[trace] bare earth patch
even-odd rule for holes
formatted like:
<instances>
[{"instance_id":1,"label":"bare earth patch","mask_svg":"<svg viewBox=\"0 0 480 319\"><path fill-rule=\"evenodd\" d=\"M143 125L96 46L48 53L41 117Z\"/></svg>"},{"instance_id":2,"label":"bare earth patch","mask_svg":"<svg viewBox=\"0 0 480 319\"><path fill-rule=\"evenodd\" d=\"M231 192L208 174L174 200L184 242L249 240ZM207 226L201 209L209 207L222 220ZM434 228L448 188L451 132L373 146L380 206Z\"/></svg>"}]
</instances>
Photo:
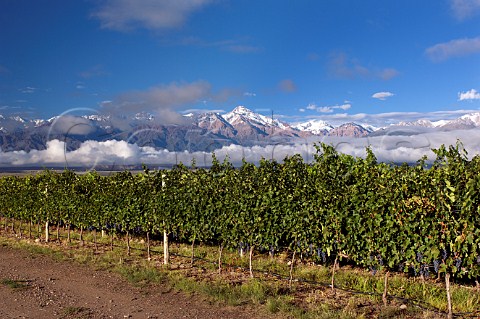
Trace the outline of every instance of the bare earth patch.
<instances>
[{"instance_id":1,"label":"bare earth patch","mask_svg":"<svg viewBox=\"0 0 480 319\"><path fill-rule=\"evenodd\" d=\"M49 256L32 255L27 252L6 247L0 245L0 318L8 319L13 318L130 318L195 318L199 319L224 318L263 318L253 310L242 307L223 307L212 304L198 296L191 296L170 290L166 287L158 286L143 288L134 287L116 274L105 271L97 271L85 266L66 261L54 261Z\"/></svg>"}]
</instances>

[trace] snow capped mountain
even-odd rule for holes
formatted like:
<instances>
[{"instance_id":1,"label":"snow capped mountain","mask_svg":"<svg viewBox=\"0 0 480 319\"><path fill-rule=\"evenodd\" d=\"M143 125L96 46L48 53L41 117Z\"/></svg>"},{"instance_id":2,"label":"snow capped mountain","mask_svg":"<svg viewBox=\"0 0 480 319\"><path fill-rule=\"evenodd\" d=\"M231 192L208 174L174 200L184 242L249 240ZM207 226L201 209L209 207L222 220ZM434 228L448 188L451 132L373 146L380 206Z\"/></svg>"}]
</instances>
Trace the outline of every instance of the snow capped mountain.
<instances>
[{"instance_id":1,"label":"snow capped mountain","mask_svg":"<svg viewBox=\"0 0 480 319\"><path fill-rule=\"evenodd\" d=\"M247 146L289 142L293 139L319 136L356 137L390 135L414 135L417 130L412 127L422 127L423 131L439 130L443 131L462 130L480 127L480 112L467 114L452 120L442 120L432 121L424 118L413 122L403 122L378 129L366 123L346 123L335 127L322 119L312 119L292 125L271 117L257 113L243 106L238 106L230 112L223 114L212 112L186 114L182 124L162 124L152 113L142 112L129 116L124 114L114 115L95 114L80 116L56 116L47 120L41 119L28 120L21 117L0 115L0 149L4 151L40 149L45 149L47 140L58 139L66 142L69 149L74 149L87 140L105 141L110 139L123 140L139 145L178 151L184 150L209 152L225 145L238 144Z\"/></svg>"},{"instance_id":2,"label":"snow capped mountain","mask_svg":"<svg viewBox=\"0 0 480 319\"><path fill-rule=\"evenodd\" d=\"M43 125L47 122L43 119L35 119L31 121L34 125L36 127L38 127Z\"/></svg>"},{"instance_id":3,"label":"snow capped mountain","mask_svg":"<svg viewBox=\"0 0 480 319\"><path fill-rule=\"evenodd\" d=\"M469 113L471 114L466 114L456 119L450 120L444 120L432 121L425 119L420 119L416 121L412 122L399 122L398 124L394 124L391 126L414 126L430 128L438 128L442 130L468 129L480 127L480 113Z\"/></svg>"},{"instance_id":4,"label":"snow capped mountain","mask_svg":"<svg viewBox=\"0 0 480 319\"><path fill-rule=\"evenodd\" d=\"M296 125L292 127L300 131L305 131L310 132L315 135L324 135L334 128L334 127L325 121L317 119L313 119L306 122L296 124Z\"/></svg>"},{"instance_id":5,"label":"snow capped mountain","mask_svg":"<svg viewBox=\"0 0 480 319\"><path fill-rule=\"evenodd\" d=\"M480 126L480 112L476 113L473 113L464 115L459 118L463 120L468 120L475 124L476 127Z\"/></svg>"},{"instance_id":6,"label":"snow capped mountain","mask_svg":"<svg viewBox=\"0 0 480 319\"><path fill-rule=\"evenodd\" d=\"M11 119L21 123L26 123L27 121L21 117L19 116L15 116L11 117Z\"/></svg>"},{"instance_id":7,"label":"snow capped mountain","mask_svg":"<svg viewBox=\"0 0 480 319\"><path fill-rule=\"evenodd\" d=\"M394 126L411 126L430 127L434 127L434 124L429 120L421 119L416 121L410 122L405 122L403 121L396 124L391 124Z\"/></svg>"},{"instance_id":8,"label":"snow capped mountain","mask_svg":"<svg viewBox=\"0 0 480 319\"><path fill-rule=\"evenodd\" d=\"M287 129L288 124L282 122L277 119L273 119L269 117L256 113L247 108L243 106L237 106L234 110L223 115L224 119L233 126L244 123L249 123L258 126L277 127L281 129Z\"/></svg>"}]
</instances>

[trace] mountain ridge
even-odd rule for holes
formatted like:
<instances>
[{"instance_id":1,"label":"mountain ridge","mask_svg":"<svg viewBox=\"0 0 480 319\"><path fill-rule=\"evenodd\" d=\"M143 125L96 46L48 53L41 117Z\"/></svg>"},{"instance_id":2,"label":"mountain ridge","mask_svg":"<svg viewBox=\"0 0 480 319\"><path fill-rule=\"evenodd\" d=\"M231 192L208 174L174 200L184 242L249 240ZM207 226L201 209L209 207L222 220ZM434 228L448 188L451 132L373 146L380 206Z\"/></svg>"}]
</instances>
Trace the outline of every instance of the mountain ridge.
<instances>
[{"instance_id":1,"label":"mountain ridge","mask_svg":"<svg viewBox=\"0 0 480 319\"><path fill-rule=\"evenodd\" d=\"M2 151L29 151L33 149L41 150L46 148L47 141L57 139L65 142L67 149L75 149L83 142L89 140L103 141L111 139L122 140L142 146L149 146L176 151L210 151L226 145L235 144L247 146L286 143L294 139L303 139L318 136L353 137L377 136L416 127L446 131L458 129L470 129L480 127L480 112L467 114L455 119L433 121L422 119L412 122L401 122L377 129L370 125L351 122L335 126L321 119L312 119L294 124L289 123L257 113L243 106L238 106L231 111L222 114L217 112L192 113L184 115L185 123L179 124L162 124L154 114L142 111L131 116L104 114L95 114L76 116L72 115L56 116L49 119L36 119L30 120L22 117L0 115L0 147ZM403 134L414 134L407 131Z\"/></svg>"}]
</instances>

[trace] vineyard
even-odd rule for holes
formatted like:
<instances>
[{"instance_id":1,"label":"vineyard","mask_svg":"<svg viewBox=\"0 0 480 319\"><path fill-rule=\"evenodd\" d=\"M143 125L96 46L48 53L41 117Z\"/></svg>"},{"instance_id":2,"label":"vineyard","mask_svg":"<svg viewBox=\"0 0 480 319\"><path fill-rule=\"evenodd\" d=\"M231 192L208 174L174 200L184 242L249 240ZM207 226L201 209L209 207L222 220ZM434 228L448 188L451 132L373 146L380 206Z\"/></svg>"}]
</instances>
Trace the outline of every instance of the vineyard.
<instances>
[{"instance_id":1,"label":"vineyard","mask_svg":"<svg viewBox=\"0 0 480 319\"><path fill-rule=\"evenodd\" d=\"M1 217L22 222L29 232L36 225L59 225L82 231L86 229L125 235L126 241L133 234L146 237L157 236L192 244L201 243L220 246L220 265L222 248L241 249L248 253L268 252L274 254L283 251L320 263L348 263L373 271L404 272L424 278L435 276L439 278L451 276L477 282L480 272L480 158L476 156L469 160L461 144L433 150L436 155L434 162L427 166L425 157L412 166L406 165L397 166L377 162L374 153L368 148L365 159L337 153L333 147L323 144L318 147L313 163L305 163L299 155L286 158L283 163L263 159L258 166L245 162L237 169L227 160L220 162L213 155L213 166L208 169L178 165L172 170L146 171L136 175L124 171L107 177L91 172L81 175L68 171L57 173L46 171L35 176L17 177L11 176L0 178Z\"/></svg>"}]
</instances>

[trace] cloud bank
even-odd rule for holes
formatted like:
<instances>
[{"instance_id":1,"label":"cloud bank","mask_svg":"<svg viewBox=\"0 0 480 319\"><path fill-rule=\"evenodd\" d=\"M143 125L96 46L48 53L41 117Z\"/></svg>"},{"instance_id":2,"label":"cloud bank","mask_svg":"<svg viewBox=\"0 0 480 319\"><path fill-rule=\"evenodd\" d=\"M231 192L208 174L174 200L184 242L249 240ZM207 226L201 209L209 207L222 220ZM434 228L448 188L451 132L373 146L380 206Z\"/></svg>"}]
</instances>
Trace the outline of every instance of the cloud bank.
<instances>
[{"instance_id":1,"label":"cloud bank","mask_svg":"<svg viewBox=\"0 0 480 319\"><path fill-rule=\"evenodd\" d=\"M258 163L261 158L274 159L281 161L287 156L299 154L308 162L312 162L315 152L314 143L322 142L333 145L339 152L359 157L365 157L365 148L370 146L380 162L399 163L405 162L414 163L426 154L431 162L436 158L431 148L438 148L441 144L455 145L458 140L462 141L470 156L480 153L480 129L462 130L446 132L425 132L410 136L402 136L392 131L387 135L361 138L319 137L298 140L294 142L271 145L261 145L249 147L234 145L225 146L215 151L216 156L221 160L228 156L229 160L235 165L240 166L243 158L249 162ZM67 151L64 141L52 140L47 143L47 148L43 150L0 152L0 166L4 167L49 166L67 167L78 166L94 169L99 165L111 167L146 164L152 167L162 167L176 164L181 162L188 165L194 158L198 166L210 166L212 158L210 150L203 152L173 152L148 146L142 147L122 141L111 140L102 142L96 141L87 141L81 144L77 150Z\"/></svg>"}]
</instances>

